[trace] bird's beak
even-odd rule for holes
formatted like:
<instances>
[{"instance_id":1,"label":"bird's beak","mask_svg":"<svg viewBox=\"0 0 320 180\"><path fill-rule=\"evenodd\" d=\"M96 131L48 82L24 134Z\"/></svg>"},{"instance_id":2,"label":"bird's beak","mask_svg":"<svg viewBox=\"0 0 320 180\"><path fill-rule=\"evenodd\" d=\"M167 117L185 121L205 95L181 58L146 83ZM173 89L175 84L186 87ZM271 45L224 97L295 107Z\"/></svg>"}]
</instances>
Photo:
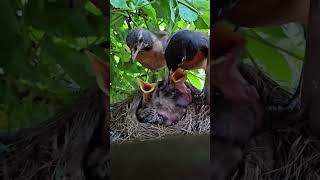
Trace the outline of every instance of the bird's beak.
<instances>
[{"instance_id":1,"label":"bird's beak","mask_svg":"<svg viewBox=\"0 0 320 180\"><path fill-rule=\"evenodd\" d=\"M144 81L140 79L138 79L139 85L140 83L140 88L144 93L148 93L152 92L155 88L156 87L156 83L149 83Z\"/></svg>"},{"instance_id":2,"label":"bird's beak","mask_svg":"<svg viewBox=\"0 0 320 180\"><path fill-rule=\"evenodd\" d=\"M143 46L143 44L140 44L138 45L136 50L135 51L133 47L131 50L131 56L130 60L133 65L135 58L136 60L136 57L141 50Z\"/></svg>"},{"instance_id":3,"label":"bird's beak","mask_svg":"<svg viewBox=\"0 0 320 180\"><path fill-rule=\"evenodd\" d=\"M130 61L133 65L134 62L135 56L135 52L132 47L131 52Z\"/></svg>"},{"instance_id":4,"label":"bird's beak","mask_svg":"<svg viewBox=\"0 0 320 180\"><path fill-rule=\"evenodd\" d=\"M185 98L182 98L185 100L183 104L188 105L192 100L191 91L185 84L186 79L187 75L186 71L184 69L180 68L178 68L171 76L171 80L174 84L175 88L181 92Z\"/></svg>"},{"instance_id":5,"label":"bird's beak","mask_svg":"<svg viewBox=\"0 0 320 180\"><path fill-rule=\"evenodd\" d=\"M175 72L173 72L171 76L171 80L175 83L183 82L183 83L185 82L187 73L182 68L178 68Z\"/></svg>"},{"instance_id":6,"label":"bird's beak","mask_svg":"<svg viewBox=\"0 0 320 180\"><path fill-rule=\"evenodd\" d=\"M148 102L150 99L152 95L151 93L155 90L157 84L155 83L149 83L144 81L140 79L138 79L139 85L140 83L140 88L143 93L143 98L144 102Z\"/></svg>"}]
</instances>

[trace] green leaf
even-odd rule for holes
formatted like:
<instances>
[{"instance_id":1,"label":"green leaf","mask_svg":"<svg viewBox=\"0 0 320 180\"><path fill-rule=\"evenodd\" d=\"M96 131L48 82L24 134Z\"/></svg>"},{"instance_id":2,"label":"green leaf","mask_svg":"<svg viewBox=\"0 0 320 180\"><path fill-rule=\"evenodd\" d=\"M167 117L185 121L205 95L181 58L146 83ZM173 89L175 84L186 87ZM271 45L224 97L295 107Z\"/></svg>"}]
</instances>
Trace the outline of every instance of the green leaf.
<instances>
[{"instance_id":1,"label":"green leaf","mask_svg":"<svg viewBox=\"0 0 320 180\"><path fill-rule=\"evenodd\" d=\"M186 21L192 22L197 20L198 16L198 14L196 10L187 2L185 1L179 1L178 3L179 13L180 17Z\"/></svg>"},{"instance_id":2,"label":"green leaf","mask_svg":"<svg viewBox=\"0 0 320 180\"><path fill-rule=\"evenodd\" d=\"M0 111L0 129L8 129L9 125L9 118L7 113L1 110Z\"/></svg>"},{"instance_id":3,"label":"green leaf","mask_svg":"<svg viewBox=\"0 0 320 180\"><path fill-rule=\"evenodd\" d=\"M209 12L205 12L200 14L200 18L205 22L203 23L207 23L206 24L209 29L210 25L210 12L208 11Z\"/></svg>"},{"instance_id":4,"label":"green leaf","mask_svg":"<svg viewBox=\"0 0 320 180\"><path fill-rule=\"evenodd\" d=\"M99 15L98 16L102 15L102 14L101 10L94 5L91 1L87 1L87 3L85 5L85 9L95 15Z\"/></svg>"},{"instance_id":5,"label":"green leaf","mask_svg":"<svg viewBox=\"0 0 320 180\"><path fill-rule=\"evenodd\" d=\"M98 16L88 12L84 9L79 9L75 8L71 9L69 6L68 1L45 1L41 3L37 1L29 1L25 8L25 16L26 24L33 26L37 29L46 31L49 34L53 36L73 37L86 36L95 36L102 35L97 27L97 21L106 29L105 25L105 21L102 16Z\"/></svg>"},{"instance_id":6,"label":"green leaf","mask_svg":"<svg viewBox=\"0 0 320 180\"><path fill-rule=\"evenodd\" d=\"M198 79L191 75L189 76L188 77L189 82L190 81L192 85L198 89L201 89L201 83Z\"/></svg>"},{"instance_id":7,"label":"green leaf","mask_svg":"<svg viewBox=\"0 0 320 180\"><path fill-rule=\"evenodd\" d=\"M202 74L205 72L201 73L200 73L196 70L192 70L194 71L189 71L187 75L187 78L193 86L200 90L202 90L204 86L204 78L205 74ZM203 79L201 79L202 77Z\"/></svg>"},{"instance_id":8,"label":"green leaf","mask_svg":"<svg viewBox=\"0 0 320 180\"><path fill-rule=\"evenodd\" d=\"M4 0L0 9L0 20L2 24L6 24L0 30L3 35L1 41L3 42L1 48L4 53L1 53L0 69L4 71L0 75L0 128L7 127L11 128L30 127L42 122L55 113L56 109L61 106L71 102L76 95L71 92L80 85L82 89L89 88L95 85L95 78L88 59L80 49L89 48L100 56L105 55L105 51L97 45L109 39L106 35L109 30L105 24L105 20L100 11L91 2L87 1L79 6L71 7L69 1L62 0L50 1L14 1Z\"/></svg>"},{"instance_id":9,"label":"green leaf","mask_svg":"<svg viewBox=\"0 0 320 180\"><path fill-rule=\"evenodd\" d=\"M156 2L152 4L152 7L156 10L157 14L156 12L158 18L165 18L165 19L169 17L170 15L170 13L169 4L167 0L157 0L159 1L154 1Z\"/></svg>"},{"instance_id":10,"label":"green leaf","mask_svg":"<svg viewBox=\"0 0 320 180\"><path fill-rule=\"evenodd\" d=\"M38 30L32 27L30 27L30 31L31 37L34 41L40 41L44 36L45 32L40 30Z\"/></svg>"},{"instance_id":11,"label":"green leaf","mask_svg":"<svg viewBox=\"0 0 320 180\"><path fill-rule=\"evenodd\" d=\"M248 42L247 46L249 51L253 57L254 58L259 61L258 62L261 67L262 67L263 71L267 73L268 75L276 80L281 81L286 81L291 83L291 76L290 69L286 60L278 51L278 50L261 43L253 39L247 37L248 41Z\"/></svg>"},{"instance_id":12,"label":"green leaf","mask_svg":"<svg viewBox=\"0 0 320 180\"><path fill-rule=\"evenodd\" d=\"M95 82L93 73L88 59L86 55L83 53L78 52L68 47L61 43L55 43L51 41L48 39L44 45L42 55L41 53L41 58L45 59L48 58L53 60L57 63L61 65L65 71L73 80L79 84L81 88L88 88L93 86L93 82Z\"/></svg>"},{"instance_id":13,"label":"green leaf","mask_svg":"<svg viewBox=\"0 0 320 180\"><path fill-rule=\"evenodd\" d=\"M129 8L125 0L111 0L111 5L116 8L123 9L129 9Z\"/></svg>"},{"instance_id":14,"label":"green leaf","mask_svg":"<svg viewBox=\"0 0 320 180\"><path fill-rule=\"evenodd\" d=\"M195 22L196 27L199 29L208 29L209 27L206 23L202 18L198 18Z\"/></svg>"},{"instance_id":15,"label":"green leaf","mask_svg":"<svg viewBox=\"0 0 320 180\"><path fill-rule=\"evenodd\" d=\"M156 12L154 8L153 9L151 5L147 5L149 6L145 6L144 11L148 16L150 18L154 20L156 19Z\"/></svg>"},{"instance_id":16,"label":"green leaf","mask_svg":"<svg viewBox=\"0 0 320 180\"><path fill-rule=\"evenodd\" d=\"M174 4L173 0L169 0L169 4L170 14L170 18L171 22L173 22L174 24L175 20L175 15Z\"/></svg>"}]
</instances>

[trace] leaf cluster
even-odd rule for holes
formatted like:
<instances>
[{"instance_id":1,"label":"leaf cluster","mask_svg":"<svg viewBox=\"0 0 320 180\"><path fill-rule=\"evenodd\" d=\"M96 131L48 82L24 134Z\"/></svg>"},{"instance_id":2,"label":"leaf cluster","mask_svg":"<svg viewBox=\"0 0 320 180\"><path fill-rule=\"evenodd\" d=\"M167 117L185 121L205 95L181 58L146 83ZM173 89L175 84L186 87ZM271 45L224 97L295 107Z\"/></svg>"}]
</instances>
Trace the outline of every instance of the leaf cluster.
<instances>
[{"instance_id":1,"label":"leaf cluster","mask_svg":"<svg viewBox=\"0 0 320 180\"><path fill-rule=\"evenodd\" d=\"M88 0L78 1L68 0L45 1L23 0L5 0L1 2L0 11L0 17L2 26L0 29L1 35L0 80L0 128L5 128L12 129L24 127L29 127L46 120L56 113L57 109L69 103L85 89L94 86L95 80L88 59L81 49L90 48L101 57L105 57L106 51L99 44L107 40L106 34L108 30L105 24L105 20L102 14L98 8Z\"/></svg>"}]
</instances>

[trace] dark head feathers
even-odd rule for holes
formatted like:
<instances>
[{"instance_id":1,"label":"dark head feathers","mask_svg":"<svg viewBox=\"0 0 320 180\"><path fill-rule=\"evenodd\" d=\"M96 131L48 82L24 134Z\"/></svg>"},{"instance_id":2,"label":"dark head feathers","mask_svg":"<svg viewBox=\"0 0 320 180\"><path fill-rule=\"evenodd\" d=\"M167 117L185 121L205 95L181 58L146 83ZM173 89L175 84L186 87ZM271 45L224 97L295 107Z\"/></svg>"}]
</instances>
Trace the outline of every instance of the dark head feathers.
<instances>
[{"instance_id":1,"label":"dark head feathers","mask_svg":"<svg viewBox=\"0 0 320 180\"><path fill-rule=\"evenodd\" d=\"M208 35L207 37L205 34L198 31L182 30L173 34L168 41L169 41L168 45L165 51L165 56L167 63L168 68L173 70L177 69L179 64L181 63L184 56L186 61L191 60L196 54L198 50L202 51L205 56L207 57L208 53L209 43Z\"/></svg>"},{"instance_id":2,"label":"dark head feathers","mask_svg":"<svg viewBox=\"0 0 320 180\"><path fill-rule=\"evenodd\" d=\"M149 31L145 29L141 28L134 28L130 30L126 39L127 45L128 45L130 49L137 45L138 44L144 42L142 43L149 45L147 46L152 47L153 45L152 36L152 32Z\"/></svg>"}]
</instances>

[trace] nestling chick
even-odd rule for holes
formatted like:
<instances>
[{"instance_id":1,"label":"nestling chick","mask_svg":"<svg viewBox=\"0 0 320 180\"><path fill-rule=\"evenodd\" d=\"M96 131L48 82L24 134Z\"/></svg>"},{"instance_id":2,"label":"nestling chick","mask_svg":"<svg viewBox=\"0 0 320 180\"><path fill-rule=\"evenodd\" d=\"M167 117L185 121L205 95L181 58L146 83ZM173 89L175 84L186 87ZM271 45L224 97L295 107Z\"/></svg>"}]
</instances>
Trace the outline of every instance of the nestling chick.
<instances>
[{"instance_id":1,"label":"nestling chick","mask_svg":"<svg viewBox=\"0 0 320 180\"><path fill-rule=\"evenodd\" d=\"M186 112L187 106L191 103L192 99L191 91L185 84L185 80L186 74L180 70L175 72L169 77L171 78L157 83L147 83L139 79L140 87L143 97L137 110L136 115L137 119L141 122L157 124L163 124L168 126L176 124L179 120L183 118Z\"/></svg>"},{"instance_id":2,"label":"nestling chick","mask_svg":"<svg viewBox=\"0 0 320 180\"><path fill-rule=\"evenodd\" d=\"M242 147L247 144L251 137L261 130L263 123L264 110L256 89L246 81L239 71L238 66L240 59L241 51L244 46L244 39L232 39L241 35L222 28L212 30L216 33L213 39L214 49L212 54L212 58L216 58L211 65L210 69L212 70L210 74L211 87L210 100L214 108L213 110L214 118L211 126L213 135L212 148L213 157L211 163L213 176L215 180L228 180L242 158ZM226 34L230 34L230 36L225 36ZM224 41L224 43L217 43Z\"/></svg>"}]
</instances>

